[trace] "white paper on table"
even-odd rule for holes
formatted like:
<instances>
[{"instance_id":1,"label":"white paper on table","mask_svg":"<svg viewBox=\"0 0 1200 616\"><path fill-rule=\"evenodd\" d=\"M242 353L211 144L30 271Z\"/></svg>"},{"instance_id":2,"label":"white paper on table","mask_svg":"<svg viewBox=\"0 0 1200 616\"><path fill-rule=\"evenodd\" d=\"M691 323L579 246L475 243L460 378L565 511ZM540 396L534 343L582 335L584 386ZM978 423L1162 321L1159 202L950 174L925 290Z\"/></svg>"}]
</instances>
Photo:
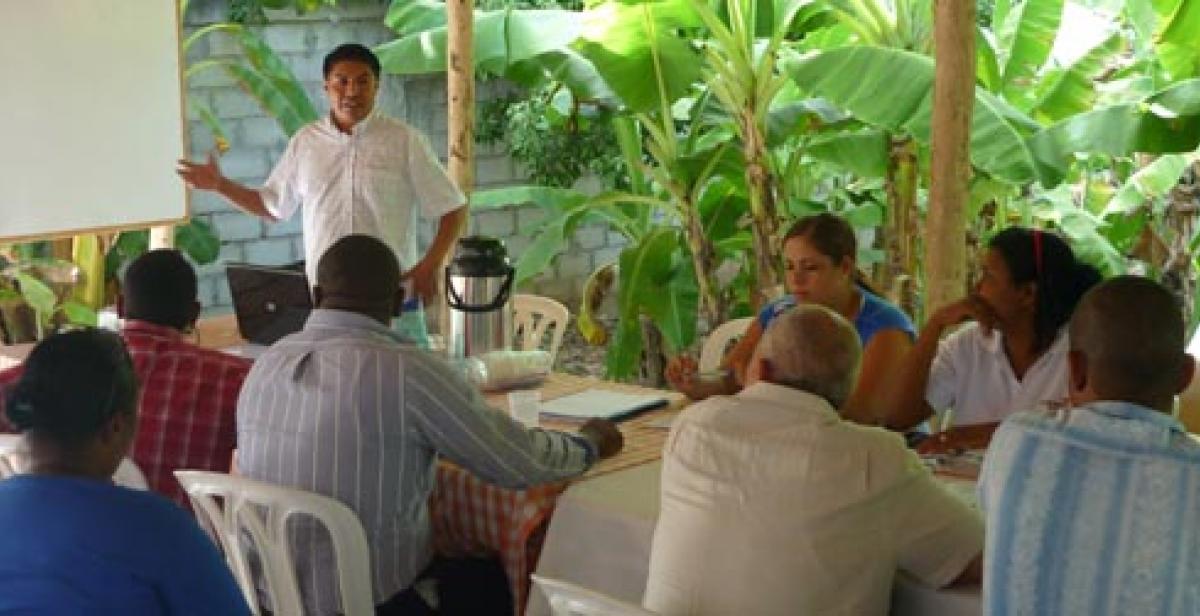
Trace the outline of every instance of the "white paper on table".
<instances>
[{"instance_id":1,"label":"white paper on table","mask_svg":"<svg viewBox=\"0 0 1200 616\"><path fill-rule=\"evenodd\" d=\"M581 392L543 402L540 409L542 415L554 418L572 420L583 420L593 418L600 418L614 420L625 418L638 412L666 405L668 401L664 397L650 394L632 394L600 389L588 389Z\"/></svg>"}]
</instances>

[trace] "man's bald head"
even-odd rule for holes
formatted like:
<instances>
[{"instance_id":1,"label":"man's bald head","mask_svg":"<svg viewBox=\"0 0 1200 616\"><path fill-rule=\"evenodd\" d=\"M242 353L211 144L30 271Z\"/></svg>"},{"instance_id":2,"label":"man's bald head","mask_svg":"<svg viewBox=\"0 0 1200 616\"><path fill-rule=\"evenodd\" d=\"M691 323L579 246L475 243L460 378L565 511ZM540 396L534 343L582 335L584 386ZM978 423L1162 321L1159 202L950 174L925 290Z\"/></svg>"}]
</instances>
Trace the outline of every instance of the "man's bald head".
<instances>
[{"instance_id":1,"label":"man's bald head","mask_svg":"<svg viewBox=\"0 0 1200 616\"><path fill-rule=\"evenodd\" d=\"M386 318L392 315L399 304L398 294L401 274L398 262L392 250L380 240L367 235L355 234L342 237L323 254L318 263L315 295L319 307L352 310Z\"/></svg>"},{"instance_id":2,"label":"man's bald head","mask_svg":"<svg viewBox=\"0 0 1200 616\"><path fill-rule=\"evenodd\" d=\"M751 368L763 380L805 391L826 399L834 408L841 408L851 393L857 380L861 354L861 345L855 329L842 317L828 308L812 303L797 306L774 319L757 345Z\"/></svg>"},{"instance_id":3,"label":"man's bald head","mask_svg":"<svg viewBox=\"0 0 1200 616\"><path fill-rule=\"evenodd\" d=\"M1119 276L1101 283L1086 294L1076 309L1070 322L1071 369L1073 394L1080 394L1089 399L1130 401L1169 412L1172 399L1190 380L1192 360L1185 352L1185 326L1178 302L1168 290L1149 279L1133 276Z\"/></svg>"}]
</instances>

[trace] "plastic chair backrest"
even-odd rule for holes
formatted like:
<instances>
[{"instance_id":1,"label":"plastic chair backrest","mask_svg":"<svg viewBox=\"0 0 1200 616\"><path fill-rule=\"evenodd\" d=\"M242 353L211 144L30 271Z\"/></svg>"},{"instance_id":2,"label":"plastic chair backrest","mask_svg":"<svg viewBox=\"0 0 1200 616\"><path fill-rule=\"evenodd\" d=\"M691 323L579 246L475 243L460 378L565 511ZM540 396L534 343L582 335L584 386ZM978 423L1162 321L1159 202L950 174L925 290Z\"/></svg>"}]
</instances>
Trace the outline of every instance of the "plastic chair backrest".
<instances>
[{"instance_id":1,"label":"plastic chair backrest","mask_svg":"<svg viewBox=\"0 0 1200 616\"><path fill-rule=\"evenodd\" d=\"M20 435L10 434L0 434L0 479L25 472L28 465L27 454L23 440ZM133 461L128 458L123 458L113 477L113 483L129 488L140 490L148 490L148 485L144 475Z\"/></svg>"},{"instance_id":2,"label":"plastic chair backrest","mask_svg":"<svg viewBox=\"0 0 1200 616\"><path fill-rule=\"evenodd\" d=\"M592 590L561 580L535 575L530 576L536 585L545 594L549 603L552 616L655 616L655 613L635 605L621 601Z\"/></svg>"},{"instance_id":3,"label":"plastic chair backrest","mask_svg":"<svg viewBox=\"0 0 1200 616\"><path fill-rule=\"evenodd\" d=\"M539 349L548 330L552 329L550 346L546 349L551 357L552 366L563 339L570 313L565 305L553 299L541 296L525 294L517 294L513 296L514 328L520 334L520 350L527 351Z\"/></svg>"},{"instance_id":4,"label":"plastic chair backrest","mask_svg":"<svg viewBox=\"0 0 1200 616\"><path fill-rule=\"evenodd\" d=\"M252 548L260 561L267 594L274 614L304 614L304 609L289 543L288 522L293 513L310 517L326 527L333 545L341 600L341 612L348 616L373 615L375 610L370 583L369 549L364 530L356 514L339 501L313 493L222 473L178 469L174 474L188 494L200 523L217 538L245 598L256 614L260 612L257 592L248 559L248 550Z\"/></svg>"},{"instance_id":5,"label":"plastic chair backrest","mask_svg":"<svg viewBox=\"0 0 1200 616\"><path fill-rule=\"evenodd\" d=\"M719 369L721 361L724 357L731 341L742 336L752 324L754 317L742 317L725 322L713 330L706 339L702 347L698 364L698 370L702 372L710 372Z\"/></svg>"}]
</instances>

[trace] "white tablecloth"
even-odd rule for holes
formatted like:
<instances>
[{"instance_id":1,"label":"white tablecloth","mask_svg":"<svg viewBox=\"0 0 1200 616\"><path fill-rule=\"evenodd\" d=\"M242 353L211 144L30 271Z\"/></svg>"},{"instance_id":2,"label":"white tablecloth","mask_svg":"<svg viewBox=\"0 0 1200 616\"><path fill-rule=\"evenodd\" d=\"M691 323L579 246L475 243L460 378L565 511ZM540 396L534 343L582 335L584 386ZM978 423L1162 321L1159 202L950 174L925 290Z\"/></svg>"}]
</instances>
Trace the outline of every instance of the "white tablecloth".
<instances>
[{"instance_id":1,"label":"white tablecloth","mask_svg":"<svg viewBox=\"0 0 1200 616\"><path fill-rule=\"evenodd\" d=\"M559 498L536 570L539 575L566 580L638 605L645 588L651 541L659 506L659 486L661 462L643 465L574 484ZM917 615L976 616L981 612L979 587L940 591L932 589L902 575L897 578L892 597L893 614L903 616ZM543 595L536 590L531 593L526 612L527 616L546 616L550 610ZM960 486L951 486L968 497L970 491Z\"/></svg>"}]
</instances>

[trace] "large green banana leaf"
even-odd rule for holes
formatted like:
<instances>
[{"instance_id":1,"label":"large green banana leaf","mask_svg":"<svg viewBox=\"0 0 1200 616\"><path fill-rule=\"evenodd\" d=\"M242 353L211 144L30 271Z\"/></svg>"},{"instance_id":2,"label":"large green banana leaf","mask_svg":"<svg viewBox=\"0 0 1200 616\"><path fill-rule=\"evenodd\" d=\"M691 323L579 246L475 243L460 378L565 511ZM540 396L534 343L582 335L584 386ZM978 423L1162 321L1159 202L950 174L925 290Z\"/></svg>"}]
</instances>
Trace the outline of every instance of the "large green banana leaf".
<instances>
[{"instance_id":1,"label":"large green banana leaf","mask_svg":"<svg viewBox=\"0 0 1200 616\"><path fill-rule=\"evenodd\" d=\"M879 178L885 176L888 162L888 143L884 131L870 128L854 132L835 132L814 137L805 150L806 154L816 159L835 164L851 171L856 175L867 178Z\"/></svg>"},{"instance_id":2,"label":"large green banana leaf","mask_svg":"<svg viewBox=\"0 0 1200 616\"><path fill-rule=\"evenodd\" d=\"M590 62L569 46L580 36L583 26L581 13L561 10L527 10L506 9L493 11L475 11L473 61L478 70L505 77L527 87L534 87L548 80L561 81L580 99L615 103L615 96ZM397 74L443 73L447 67L447 32L444 4L422 0L406 0L392 4L386 19L387 24L401 36L397 39L383 44L375 49L385 72Z\"/></svg>"},{"instance_id":3,"label":"large green banana leaf","mask_svg":"<svg viewBox=\"0 0 1200 616\"><path fill-rule=\"evenodd\" d=\"M607 375L614 378L628 378L635 373L643 347L639 317L644 314L650 317L663 335L669 352L679 352L694 341L698 298L695 275L681 249L682 239L678 230L668 227L660 227L624 250L620 257L620 281L618 287L619 322L607 356Z\"/></svg>"},{"instance_id":4,"label":"large green banana leaf","mask_svg":"<svg viewBox=\"0 0 1200 616\"><path fill-rule=\"evenodd\" d=\"M786 61L785 69L801 89L816 97L820 97L848 110L861 121L896 132L904 132L925 143L930 141L934 69L932 58L903 50L865 46L853 46L834 49ZM971 127L970 146L972 164L993 176L1014 183L1025 183L1035 178L1035 161L1026 144L1026 138L1041 128L1037 123L981 87L976 87L975 104Z\"/></svg>"},{"instance_id":5,"label":"large green banana leaf","mask_svg":"<svg viewBox=\"0 0 1200 616\"><path fill-rule=\"evenodd\" d=\"M1035 157L1037 172L1044 186L1053 186L1062 181L1076 152L1104 153L1115 156L1126 156L1136 153L1181 153L1194 151L1200 143L1200 79L1191 79L1176 84L1137 103L1118 105L1074 116L1044 129L1029 139L1028 144Z\"/></svg>"},{"instance_id":6,"label":"large green banana leaf","mask_svg":"<svg viewBox=\"0 0 1200 616\"><path fill-rule=\"evenodd\" d=\"M188 48L199 39L217 32L222 32L234 38L238 43L248 64L224 60L206 60L195 63L188 67L186 74L188 78L204 70L219 69L230 75L246 93L256 100L261 107L276 119L283 131L289 136L318 117L314 107L306 92L295 77L293 72L263 40L239 24L221 23L206 27L189 36L183 47ZM214 134L220 135L220 130L214 130Z\"/></svg>"},{"instance_id":7,"label":"large green banana leaf","mask_svg":"<svg viewBox=\"0 0 1200 616\"><path fill-rule=\"evenodd\" d=\"M446 26L448 21L444 2L436 0L394 0L390 5L384 20L385 24L401 38L414 34Z\"/></svg>"},{"instance_id":8,"label":"large green banana leaf","mask_svg":"<svg viewBox=\"0 0 1200 616\"><path fill-rule=\"evenodd\" d=\"M992 92L998 92L1002 86L1002 79L995 48L994 39L991 32L981 27L976 27L976 78L980 85Z\"/></svg>"},{"instance_id":9,"label":"large green banana leaf","mask_svg":"<svg viewBox=\"0 0 1200 616\"><path fill-rule=\"evenodd\" d=\"M1123 51L1124 45L1120 35L1114 34L1093 47L1071 65L1061 69L1050 69L1038 81L1036 89L1037 102L1033 106L1034 117L1050 122L1058 121L1079 113L1092 109L1097 97L1094 81L1107 67L1108 61Z\"/></svg>"},{"instance_id":10,"label":"large green banana leaf","mask_svg":"<svg viewBox=\"0 0 1200 616\"><path fill-rule=\"evenodd\" d=\"M700 78L702 62L700 56L689 40L677 34L680 29L698 28L703 24L688 0L638 0L614 1L610 0L585 11L582 35L575 45L582 55L592 62L605 81L632 112L657 112L669 118L671 103L683 97Z\"/></svg>"},{"instance_id":11,"label":"large green banana leaf","mask_svg":"<svg viewBox=\"0 0 1200 616\"><path fill-rule=\"evenodd\" d=\"M1200 76L1200 3L1193 0L1180 0L1175 2L1163 1L1153 3L1157 7L1173 6L1173 8L1162 21L1162 25L1155 39L1155 48L1159 59L1173 80L1183 79Z\"/></svg>"},{"instance_id":12,"label":"large green banana leaf","mask_svg":"<svg viewBox=\"0 0 1200 616\"><path fill-rule=\"evenodd\" d=\"M1022 0L1007 16L997 38L1001 46L997 54L1004 58L1001 91L1007 101L1020 101L1018 107L1027 110L1033 105L1032 95L1035 77L1048 59L1056 37L1063 12L1064 0Z\"/></svg>"},{"instance_id":13,"label":"large green banana leaf","mask_svg":"<svg viewBox=\"0 0 1200 616\"><path fill-rule=\"evenodd\" d=\"M1195 153L1184 154L1164 155L1134 173L1119 189L1106 205L1100 216L1106 219L1114 215L1127 215L1133 213L1145 202L1164 196L1177 185L1184 172L1198 158Z\"/></svg>"}]
</instances>

